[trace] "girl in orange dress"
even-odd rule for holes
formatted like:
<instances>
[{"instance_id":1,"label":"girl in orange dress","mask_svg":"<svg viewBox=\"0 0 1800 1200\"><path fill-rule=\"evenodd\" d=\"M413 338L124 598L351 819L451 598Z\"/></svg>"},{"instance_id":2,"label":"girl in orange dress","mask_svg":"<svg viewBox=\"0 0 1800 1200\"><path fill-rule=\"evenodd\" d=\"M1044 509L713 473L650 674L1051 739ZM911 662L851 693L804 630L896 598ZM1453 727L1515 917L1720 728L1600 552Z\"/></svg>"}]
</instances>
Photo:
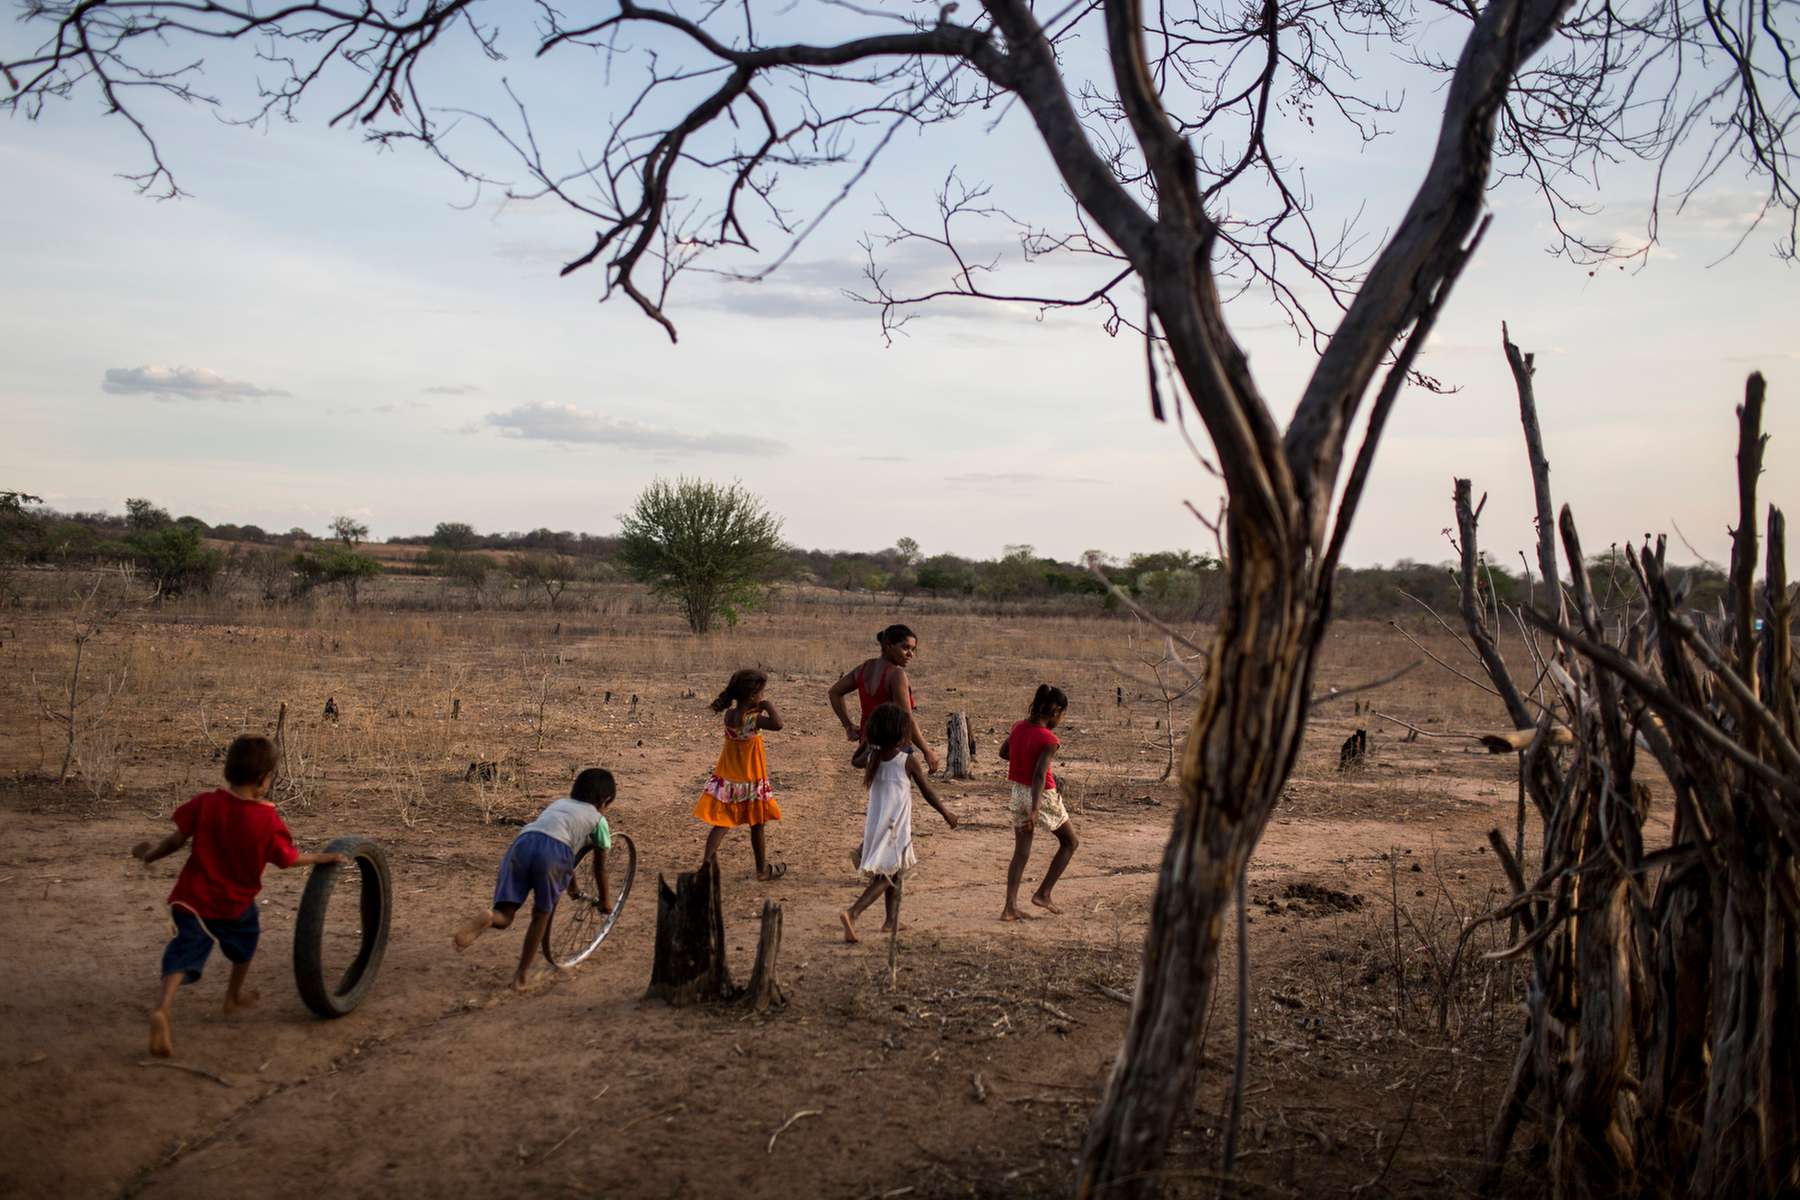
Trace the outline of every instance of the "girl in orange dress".
<instances>
[{"instance_id":1,"label":"girl in orange dress","mask_svg":"<svg viewBox=\"0 0 1800 1200\"><path fill-rule=\"evenodd\" d=\"M757 879L771 882L785 874L787 865L767 861L764 824L781 819L781 813L768 778L762 730L779 731L784 725L774 705L762 697L768 679L762 672L749 668L735 673L710 708L723 716L725 742L715 766L693 809L693 815L710 825L702 864L713 861L728 829L749 825Z\"/></svg>"}]
</instances>

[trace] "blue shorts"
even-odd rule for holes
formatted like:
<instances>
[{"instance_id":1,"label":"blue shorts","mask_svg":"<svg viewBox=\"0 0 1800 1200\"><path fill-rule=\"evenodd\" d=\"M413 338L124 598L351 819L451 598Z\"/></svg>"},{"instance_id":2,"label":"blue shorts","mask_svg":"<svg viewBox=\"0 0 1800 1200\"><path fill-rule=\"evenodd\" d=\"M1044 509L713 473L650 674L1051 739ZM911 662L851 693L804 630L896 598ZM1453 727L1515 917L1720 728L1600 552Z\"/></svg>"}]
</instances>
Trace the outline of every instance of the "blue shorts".
<instances>
[{"instance_id":1,"label":"blue shorts","mask_svg":"<svg viewBox=\"0 0 1800 1200\"><path fill-rule=\"evenodd\" d=\"M528 892L533 896L533 911L545 913L553 911L561 894L570 881L573 855L569 847L559 840L544 833L528 831L523 833L511 844L501 864L494 894L493 908L509 905L516 909L522 905Z\"/></svg>"},{"instance_id":2,"label":"blue shorts","mask_svg":"<svg viewBox=\"0 0 1800 1200\"><path fill-rule=\"evenodd\" d=\"M244 913L234 919L200 918L184 907L173 906L170 911L177 931L163 953L162 975L180 973L184 975L183 984L191 984L199 980L216 940L225 958L231 963L247 963L253 958L260 936L259 906L253 901Z\"/></svg>"}]
</instances>

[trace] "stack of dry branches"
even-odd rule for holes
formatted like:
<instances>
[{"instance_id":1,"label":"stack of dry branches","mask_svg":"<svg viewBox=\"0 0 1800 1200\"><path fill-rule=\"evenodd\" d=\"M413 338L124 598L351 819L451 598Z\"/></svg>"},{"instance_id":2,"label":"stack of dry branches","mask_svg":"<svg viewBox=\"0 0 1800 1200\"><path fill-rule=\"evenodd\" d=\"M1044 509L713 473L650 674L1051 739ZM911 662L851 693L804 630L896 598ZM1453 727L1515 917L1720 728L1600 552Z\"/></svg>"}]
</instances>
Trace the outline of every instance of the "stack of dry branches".
<instances>
[{"instance_id":1,"label":"stack of dry branches","mask_svg":"<svg viewBox=\"0 0 1800 1200\"><path fill-rule=\"evenodd\" d=\"M1588 578L1575 521L1565 504L1557 524L1567 569L1559 613L1523 610L1540 684L1521 690L1509 674L1475 593L1475 517L1466 480L1456 488L1467 627L1515 721L1534 731L1521 754L1522 785L1543 824L1540 870L1529 879L1498 829L1490 837L1516 893L1494 918L1515 920L1522 936L1502 955L1528 962L1527 1019L1510 1082L1490 1136L1482 1185L1496 1185L1520 1122L1532 1115L1548 1150L1555 1194L1749 1197L1793 1194L1800 1183L1797 1079L1800 1075L1800 808L1800 706L1781 513L1771 507L1760 581L1756 484L1762 468L1763 379L1752 374L1739 415L1739 509L1726 600L1715 613L1691 611L1666 564L1663 538L1627 554L1643 603L1634 620L1606 630ZM1540 505L1548 510L1548 472L1535 426L1528 359L1515 357ZM1672 796L1669 843L1651 846L1652 791L1644 769L1661 772L1656 794ZM1554 553L1549 526L1539 532Z\"/></svg>"}]
</instances>

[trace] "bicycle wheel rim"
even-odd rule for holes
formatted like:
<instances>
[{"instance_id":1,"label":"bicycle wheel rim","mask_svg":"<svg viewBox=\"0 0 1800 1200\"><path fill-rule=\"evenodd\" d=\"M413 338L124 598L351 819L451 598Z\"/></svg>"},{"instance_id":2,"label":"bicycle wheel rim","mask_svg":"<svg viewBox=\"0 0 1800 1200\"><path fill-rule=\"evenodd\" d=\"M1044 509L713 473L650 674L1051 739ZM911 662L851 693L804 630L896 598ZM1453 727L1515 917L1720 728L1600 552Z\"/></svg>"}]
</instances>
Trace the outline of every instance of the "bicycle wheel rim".
<instances>
[{"instance_id":1,"label":"bicycle wheel rim","mask_svg":"<svg viewBox=\"0 0 1800 1200\"><path fill-rule=\"evenodd\" d=\"M622 843L626 855L623 877L618 880L613 905L609 911L601 912L593 902L565 897L551 917L543 943L544 956L555 966L566 968L579 964L596 951L615 926L630 893L635 876L637 857L635 844L628 835L620 834L614 837L615 849ZM591 846L584 846L572 863L572 872L579 872L593 850Z\"/></svg>"}]
</instances>

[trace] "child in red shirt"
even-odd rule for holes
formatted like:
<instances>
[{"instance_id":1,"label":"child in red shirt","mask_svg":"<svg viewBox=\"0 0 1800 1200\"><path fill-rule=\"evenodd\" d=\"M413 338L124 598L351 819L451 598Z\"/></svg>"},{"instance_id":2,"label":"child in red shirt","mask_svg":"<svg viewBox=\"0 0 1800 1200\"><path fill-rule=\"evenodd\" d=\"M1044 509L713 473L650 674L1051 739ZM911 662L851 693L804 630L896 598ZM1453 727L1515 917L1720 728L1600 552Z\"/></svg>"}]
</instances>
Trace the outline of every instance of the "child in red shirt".
<instances>
[{"instance_id":1,"label":"child in red shirt","mask_svg":"<svg viewBox=\"0 0 1800 1200\"><path fill-rule=\"evenodd\" d=\"M348 863L343 854L299 853L274 804L265 799L278 761L273 743L261 736L239 736L228 749L223 770L228 787L197 795L179 807L171 817L177 829L158 843L138 842L130 852L148 865L192 842L189 856L168 899L176 933L163 954L160 1000L151 1017L150 1053L161 1058L173 1055L170 1007L180 985L198 981L215 942L232 967L223 1010L228 1014L257 1003L257 994L242 987L261 932L256 902L265 863L282 867Z\"/></svg>"},{"instance_id":2,"label":"child in red shirt","mask_svg":"<svg viewBox=\"0 0 1800 1200\"><path fill-rule=\"evenodd\" d=\"M1022 921L1028 916L1017 908L1016 897L1030 853L1036 825L1056 835L1060 844L1037 891L1031 896L1031 903L1056 915L1062 911L1052 901L1052 890L1080 843L1059 793L1049 764L1061 742L1053 732L1067 709L1067 697L1059 688L1041 684L1034 695L1028 718L1015 724L999 750L1000 757L1008 762L1008 777L1011 784L1011 812L1015 833L1015 851L1008 869L1005 904L1001 920Z\"/></svg>"}]
</instances>

